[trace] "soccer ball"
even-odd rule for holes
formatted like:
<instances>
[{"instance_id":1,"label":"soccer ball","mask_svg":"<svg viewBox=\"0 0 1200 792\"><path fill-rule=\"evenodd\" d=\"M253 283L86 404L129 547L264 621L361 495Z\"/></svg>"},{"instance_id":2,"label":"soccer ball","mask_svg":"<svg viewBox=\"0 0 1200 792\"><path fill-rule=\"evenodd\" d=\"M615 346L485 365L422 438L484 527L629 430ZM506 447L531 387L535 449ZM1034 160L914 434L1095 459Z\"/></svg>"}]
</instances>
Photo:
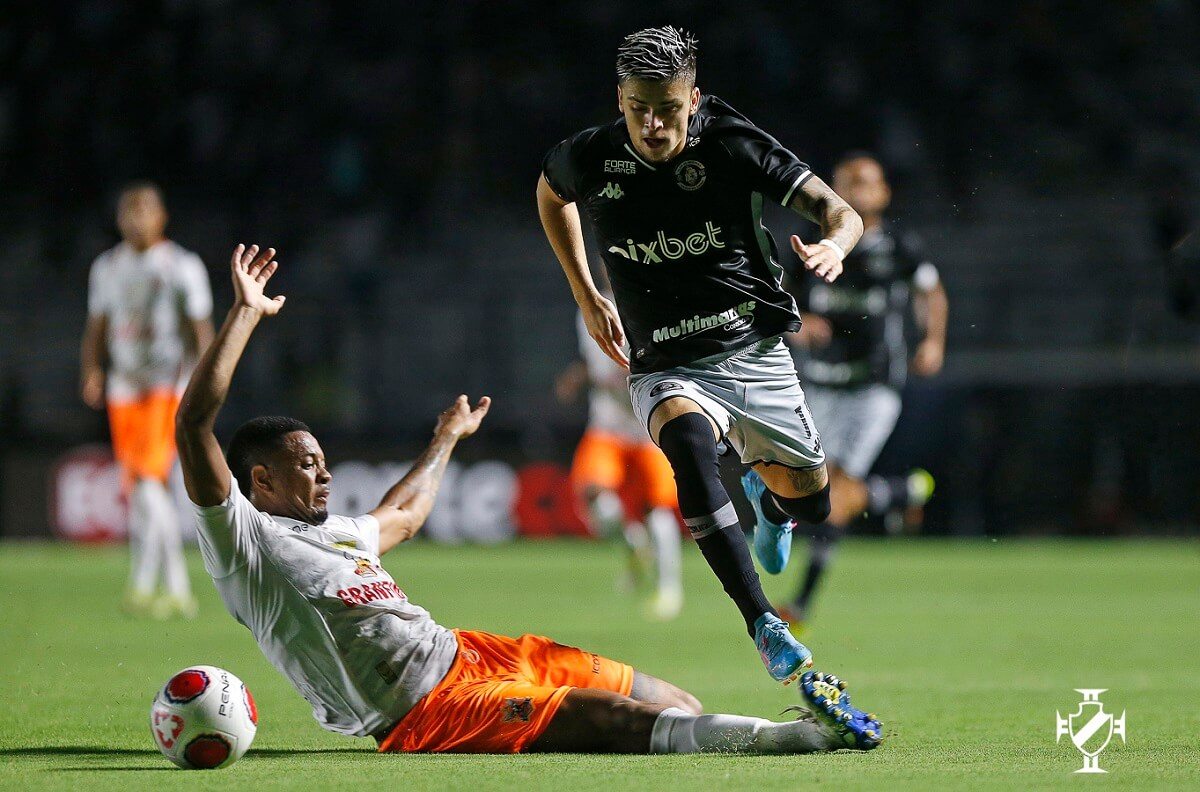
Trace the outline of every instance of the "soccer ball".
<instances>
[{"instance_id":1,"label":"soccer ball","mask_svg":"<svg viewBox=\"0 0 1200 792\"><path fill-rule=\"evenodd\" d=\"M155 745L170 760L183 769L213 769L227 766L238 760L249 748L257 730L257 709L251 694L242 681L228 671L212 666L198 665L184 669L172 676L155 697L150 710L150 725Z\"/></svg>"}]
</instances>

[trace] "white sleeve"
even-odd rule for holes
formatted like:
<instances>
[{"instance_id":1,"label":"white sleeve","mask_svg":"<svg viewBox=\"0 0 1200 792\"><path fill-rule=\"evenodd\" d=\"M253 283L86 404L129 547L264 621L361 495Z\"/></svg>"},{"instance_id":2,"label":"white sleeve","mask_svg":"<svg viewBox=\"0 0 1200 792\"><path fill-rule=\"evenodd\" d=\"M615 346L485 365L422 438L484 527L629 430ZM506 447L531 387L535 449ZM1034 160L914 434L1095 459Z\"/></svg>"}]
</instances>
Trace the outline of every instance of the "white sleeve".
<instances>
[{"instance_id":1,"label":"white sleeve","mask_svg":"<svg viewBox=\"0 0 1200 792\"><path fill-rule=\"evenodd\" d=\"M245 566L269 518L257 510L240 491L236 480L231 476L231 487L229 496L221 504L207 507L195 506L198 516L198 541L206 569L213 578L222 578Z\"/></svg>"},{"instance_id":2,"label":"white sleeve","mask_svg":"<svg viewBox=\"0 0 1200 792\"><path fill-rule=\"evenodd\" d=\"M364 545L371 554L378 556L380 548L380 526L377 518L370 514L366 514L350 520Z\"/></svg>"},{"instance_id":3,"label":"white sleeve","mask_svg":"<svg viewBox=\"0 0 1200 792\"><path fill-rule=\"evenodd\" d=\"M95 260L90 267L87 304L88 308L88 317L94 318L109 314L111 310L111 298L109 285L112 279L105 277L107 268L107 257L103 255Z\"/></svg>"},{"instance_id":4,"label":"white sleeve","mask_svg":"<svg viewBox=\"0 0 1200 792\"><path fill-rule=\"evenodd\" d=\"M212 294L207 271L199 257L189 253L182 259L181 276L181 283L184 311L186 316L193 320L202 320L211 317L213 303Z\"/></svg>"}]
</instances>

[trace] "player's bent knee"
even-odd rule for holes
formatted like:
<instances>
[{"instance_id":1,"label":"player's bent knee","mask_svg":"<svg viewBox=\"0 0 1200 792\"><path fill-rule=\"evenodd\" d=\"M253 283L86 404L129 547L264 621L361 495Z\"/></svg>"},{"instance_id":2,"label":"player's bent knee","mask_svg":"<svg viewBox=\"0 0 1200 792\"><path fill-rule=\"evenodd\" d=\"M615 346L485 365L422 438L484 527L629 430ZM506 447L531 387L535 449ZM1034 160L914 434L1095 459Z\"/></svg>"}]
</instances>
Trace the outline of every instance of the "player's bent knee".
<instances>
[{"instance_id":1,"label":"player's bent knee","mask_svg":"<svg viewBox=\"0 0 1200 792\"><path fill-rule=\"evenodd\" d=\"M694 696L688 692L670 683L639 671L635 671L630 697L641 702L663 705L669 707L676 707L692 714L700 714L703 710L701 702Z\"/></svg>"},{"instance_id":2,"label":"player's bent knee","mask_svg":"<svg viewBox=\"0 0 1200 792\"><path fill-rule=\"evenodd\" d=\"M817 492L803 497L795 498L786 498L774 493L773 498L783 512L801 522L812 524L820 524L829 518L832 508L830 496L831 488L828 481L823 488Z\"/></svg>"}]
</instances>

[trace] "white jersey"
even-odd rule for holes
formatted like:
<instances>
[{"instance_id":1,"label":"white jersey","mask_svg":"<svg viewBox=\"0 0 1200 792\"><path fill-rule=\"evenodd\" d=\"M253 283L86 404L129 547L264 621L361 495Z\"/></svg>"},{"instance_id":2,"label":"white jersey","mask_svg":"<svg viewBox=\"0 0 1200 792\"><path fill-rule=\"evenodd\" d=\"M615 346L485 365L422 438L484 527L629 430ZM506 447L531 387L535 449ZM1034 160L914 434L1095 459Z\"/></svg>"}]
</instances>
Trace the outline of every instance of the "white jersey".
<instances>
[{"instance_id":1,"label":"white jersey","mask_svg":"<svg viewBox=\"0 0 1200 792\"><path fill-rule=\"evenodd\" d=\"M230 496L220 505L198 508L199 542L205 565L228 611L252 632L265 655L312 705L314 717L325 729L354 736L369 736L398 721L445 676L457 654L457 639L453 632L437 624L426 610L411 603L379 562L379 522L371 515L354 518L331 516L320 527L258 511L232 481Z\"/></svg>"},{"instance_id":2,"label":"white jersey","mask_svg":"<svg viewBox=\"0 0 1200 792\"><path fill-rule=\"evenodd\" d=\"M109 400L128 401L154 388L169 387L181 388L189 373L183 369L186 348L183 332L184 319L206 320L212 312L212 297L206 270L197 255L170 241L163 241L140 253L127 243L122 243L100 255L92 265L89 280L88 309L90 317L107 317L108 394Z\"/></svg>"},{"instance_id":3,"label":"white jersey","mask_svg":"<svg viewBox=\"0 0 1200 792\"><path fill-rule=\"evenodd\" d=\"M616 435L633 442L648 442L649 438L645 430L635 416L628 390L628 372L604 353L588 332L581 313L577 317L580 352L588 372L589 382L589 415L588 428Z\"/></svg>"}]
</instances>

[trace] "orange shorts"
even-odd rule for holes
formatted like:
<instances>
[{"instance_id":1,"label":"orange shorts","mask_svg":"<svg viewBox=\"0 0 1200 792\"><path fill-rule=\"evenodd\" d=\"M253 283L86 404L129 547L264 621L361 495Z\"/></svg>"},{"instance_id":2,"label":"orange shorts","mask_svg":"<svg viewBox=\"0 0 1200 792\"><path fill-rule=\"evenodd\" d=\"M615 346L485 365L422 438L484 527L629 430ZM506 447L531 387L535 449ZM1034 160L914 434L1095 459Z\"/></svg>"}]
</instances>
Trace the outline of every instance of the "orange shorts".
<instances>
[{"instance_id":1,"label":"orange shorts","mask_svg":"<svg viewBox=\"0 0 1200 792\"><path fill-rule=\"evenodd\" d=\"M166 482L176 455L175 434L175 418L180 399L179 394L171 387L148 392L132 401L108 403L108 412L114 455L123 470L123 483L127 488L138 478L153 478Z\"/></svg>"},{"instance_id":2,"label":"orange shorts","mask_svg":"<svg viewBox=\"0 0 1200 792\"><path fill-rule=\"evenodd\" d=\"M677 496L673 471L664 453L648 439L644 442L631 441L618 435L596 430L588 429L576 449L571 472L571 481L579 492L591 486L618 491L628 507L673 509L677 507ZM632 514L635 518L640 519L641 514Z\"/></svg>"},{"instance_id":3,"label":"orange shorts","mask_svg":"<svg viewBox=\"0 0 1200 792\"><path fill-rule=\"evenodd\" d=\"M445 678L416 705L380 742L379 752L517 753L525 749L545 731L567 693L575 687L604 689L626 695L632 690L633 667L532 634L515 638L478 631L455 630L459 647L457 657Z\"/></svg>"}]
</instances>

